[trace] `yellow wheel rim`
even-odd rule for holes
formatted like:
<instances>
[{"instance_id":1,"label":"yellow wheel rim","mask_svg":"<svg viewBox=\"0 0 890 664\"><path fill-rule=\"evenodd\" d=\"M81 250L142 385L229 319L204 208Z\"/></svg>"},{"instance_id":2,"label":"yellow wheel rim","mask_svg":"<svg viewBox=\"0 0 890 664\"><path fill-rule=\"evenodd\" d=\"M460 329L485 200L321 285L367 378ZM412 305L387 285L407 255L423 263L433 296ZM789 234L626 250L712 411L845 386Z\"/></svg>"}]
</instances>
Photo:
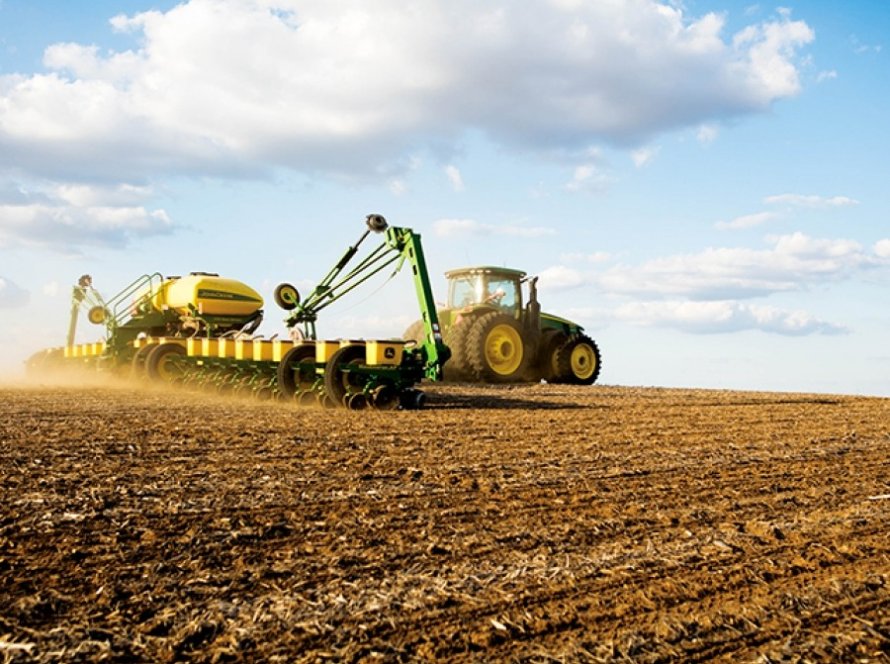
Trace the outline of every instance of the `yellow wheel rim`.
<instances>
[{"instance_id":1,"label":"yellow wheel rim","mask_svg":"<svg viewBox=\"0 0 890 664\"><path fill-rule=\"evenodd\" d=\"M500 375L508 376L516 372L522 362L523 354L523 348L521 336L515 328L506 324L499 324L490 330L485 343L485 358L490 368L496 373Z\"/></svg>"},{"instance_id":2,"label":"yellow wheel rim","mask_svg":"<svg viewBox=\"0 0 890 664\"><path fill-rule=\"evenodd\" d=\"M578 343L572 350L570 358L570 364L573 375L579 379L586 379L593 375L596 369L597 363L596 353L590 345L586 343Z\"/></svg>"},{"instance_id":3,"label":"yellow wheel rim","mask_svg":"<svg viewBox=\"0 0 890 664\"><path fill-rule=\"evenodd\" d=\"M288 287L280 289L279 293L282 300L290 304L294 304L295 305L299 303L299 297L298 293L295 288Z\"/></svg>"},{"instance_id":4,"label":"yellow wheel rim","mask_svg":"<svg viewBox=\"0 0 890 664\"><path fill-rule=\"evenodd\" d=\"M105 309L101 306L93 306L88 312L88 320L92 323L97 325L103 323L105 319Z\"/></svg>"}]
</instances>

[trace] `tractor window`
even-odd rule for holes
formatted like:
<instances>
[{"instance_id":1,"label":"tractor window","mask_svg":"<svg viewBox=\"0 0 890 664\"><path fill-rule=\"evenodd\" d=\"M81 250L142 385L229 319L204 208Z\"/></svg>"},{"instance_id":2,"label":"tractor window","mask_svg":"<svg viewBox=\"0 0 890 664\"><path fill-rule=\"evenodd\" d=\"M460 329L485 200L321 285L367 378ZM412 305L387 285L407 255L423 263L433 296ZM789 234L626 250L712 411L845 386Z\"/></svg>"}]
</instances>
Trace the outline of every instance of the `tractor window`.
<instances>
[{"instance_id":1,"label":"tractor window","mask_svg":"<svg viewBox=\"0 0 890 664\"><path fill-rule=\"evenodd\" d=\"M521 307L521 296L518 290L518 282L514 279L507 279L481 274L474 274L450 279L449 307L458 308L484 304L496 306L508 311L515 312Z\"/></svg>"},{"instance_id":2,"label":"tractor window","mask_svg":"<svg viewBox=\"0 0 890 664\"><path fill-rule=\"evenodd\" d=\"M451 281L449 306L453 308L462 308L477 303L478 299L477 288L479 281L476 277L455 278Z\"/></svg>"},{"instance_id":3,"label":"tractor window","mask_svg":"<svg viewBox=\"0 0 890 664\"><path fill-rule=\"evenodd\" d=\"M503 309L512 310L518 309L520 305L517 289L516 282L513 280L490 278L487 283L487 293L484 300L489 303L498 306Z\"/></svg>"}]
</instances>

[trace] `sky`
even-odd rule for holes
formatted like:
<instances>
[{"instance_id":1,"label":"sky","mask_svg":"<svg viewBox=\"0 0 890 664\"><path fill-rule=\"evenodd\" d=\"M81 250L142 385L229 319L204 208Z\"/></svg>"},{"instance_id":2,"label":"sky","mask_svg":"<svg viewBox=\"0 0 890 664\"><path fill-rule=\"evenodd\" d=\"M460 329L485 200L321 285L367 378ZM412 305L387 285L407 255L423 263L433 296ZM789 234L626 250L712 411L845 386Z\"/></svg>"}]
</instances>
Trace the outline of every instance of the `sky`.
<instances>
[{"instance_id":1,"label":"sky","mask_svg":"<svg viewBox=\"0 0 890 664\"><path fill-rule=\"evenodd\" d=\"M378 213L421 234L437 300L446 299L444 271L475 264L502 265L537 274L542 310L578 321L601 348L603 384L857 394L890 396L890 185L889 14L882 2L841 3L818 0L782 5L727 1L553 0L498 1L286 0L92 1L0 0L0 324L3 330L0 373L18 376L28 354L65 343L73 284L86 272L107 298L143 274L210 271L248 283L267 299L261 335L285 335L284 314L271 299L275 285L288 281L307 293L361 235L366 214ZM398 336L420 314L409 274L383 275L323 312L317 328L325 338ZM77 341L97 341L102 332L81 318Z\"/></svg>"}]
</instances>

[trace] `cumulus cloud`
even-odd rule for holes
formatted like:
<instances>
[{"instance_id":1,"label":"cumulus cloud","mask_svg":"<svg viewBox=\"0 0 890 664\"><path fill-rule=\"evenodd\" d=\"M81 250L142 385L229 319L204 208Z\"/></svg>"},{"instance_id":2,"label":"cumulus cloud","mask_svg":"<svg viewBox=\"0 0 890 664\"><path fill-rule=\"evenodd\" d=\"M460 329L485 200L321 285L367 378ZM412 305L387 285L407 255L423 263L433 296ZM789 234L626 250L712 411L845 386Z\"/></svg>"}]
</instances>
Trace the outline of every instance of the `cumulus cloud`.
<instances>
[{"instance_id":1,"label":"cumulus cloud","mask_svg":"<svg viewBox=\"0 0 890 664\"><path fill-rule=\"evenodd\" d=\"M391 177L404 166L405 155L422 146L448 144L471 129L501 145L522 150L581 152L592 144L638 145L663 131L764 111L775 101L798 93L800 52L815 36L807 24L784 13L729 35L723 14L689 15L679 3L650 0L601 3L530 1L521 5L425 0L407 6L396 1L244 0L189 0L170 9L113 18L113 29L132 35L134 48L116 52L78 43L51 44L44 53L45 73L0 76L0 167L61 181L109 180L141 181L161 173L258 175L280 166L302 171Z\"/></svg>"},{"instance_id":2,"label":"cumulus cloud","mask_svg":"<svg viewBox=\"0 0 890 664\"><path fill-rule=\"evenodd\" d=\"M0 309L9 309L23 307L27 305L30 298L29 293L10 280L0 276Z\"/></svg>"},{"instance_id":3,"label":"cumulus cloud","mask_svg":"<svg viewBox=\"0 0 890 664\"><path fill-rule=\"evenodd\" d=\"M846 328L817 318L803 311L788 311L773 307L728 301L659 301L628 303L617 308L614 315L617 319L637 325L667 327L693 333L727 333L752 330L791 336L800 336L814 334L841 334L847 332Z\"/></svg>"},{"instance_id":4,"label":"cumulus cloud","mask_svg":"<svg viewBox=\"0 0 890 664\"><path fill-rule=\"evenodd\" d=\"M890 259L890 239L882 239L877 242L874 247L874 251L876 255L883 259Z\"/></svg>"},{"instance_id":5,"label":"cumulus cloud","mask_svg":"<svg viewBox=\"0 0 890 664\"><path fill-rule=\"evenodd\" d=\"M680 296L695 300L723 300L758 297L774 293L801 290L812 284L850 277L857 272L875 267L884 262L878 253L884 246L869 254L859 243L850 240L814 238L798 233L767 238L772 246L761 250L742 248L709 248L697 254L671 256L650 261L637 266L616 266L600 274L596 282L606 293L670 298Z\"/></svg>"},{"instance_id":6,"label":"cumulus cloud","mask_svg":"<svg viewBox=\"0 0 890 664\"><path fill-rule=\"evenodd\" d=\"M566 266L560 265L556 265L545 269L539 273L539 286L542 291L560 291L573 289L585 285L588 280L582 272Z\"/></svg>"},{"instance_id":7,"label":"cumulus cloud","mask_svg":"<svg viewBox=\"0 0 890 664\"><path fill-rule=\"evenodd\" d=\"M25 246L54 248L69 252L84 246L101 246L124 247L134 238L169 233L174 227L164 209L151 210L140 204L140 199L150 195L147 189L122 185L112 187L60 186L53 185L42 190L38 188L32 191L17 189L15 194L0 192L0 248Z\"/></svg>"},{"instance_id":8,"label":"cumulus cloud","mask_svg":"<svg viewBox=\"0 0 890 664\"><path fill-rule=\"evenodd\" d=\"M547 227L532 227L521 225L497 225L481 223L473 219L441 219L434 222L433 229L437 237L484 236L509 236L525 238L535 238L555 234L555 230Z\"/></svg>"}]
</instances>

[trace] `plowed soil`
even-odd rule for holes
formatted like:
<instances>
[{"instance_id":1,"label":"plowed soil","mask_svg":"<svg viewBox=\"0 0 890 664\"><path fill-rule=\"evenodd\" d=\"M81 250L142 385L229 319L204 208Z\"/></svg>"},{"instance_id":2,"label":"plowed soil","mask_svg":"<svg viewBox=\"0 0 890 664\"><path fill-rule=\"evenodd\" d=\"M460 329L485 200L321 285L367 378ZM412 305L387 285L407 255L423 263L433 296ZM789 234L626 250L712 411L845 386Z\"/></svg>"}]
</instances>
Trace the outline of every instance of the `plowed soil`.
<instances>
[{"instance_id":1,"label":"plowed soil","mask_svg":"<svg viewBox=\"0 0 890 664\"><path fill-rule=\"evenodd\" d=\"M0 661L530 661L890 661L890 400L812 395L538 385L516 387L433 386L424 411L387 412L324 410L124 387L0 388Z\"/></svg>"}]
</instances>

